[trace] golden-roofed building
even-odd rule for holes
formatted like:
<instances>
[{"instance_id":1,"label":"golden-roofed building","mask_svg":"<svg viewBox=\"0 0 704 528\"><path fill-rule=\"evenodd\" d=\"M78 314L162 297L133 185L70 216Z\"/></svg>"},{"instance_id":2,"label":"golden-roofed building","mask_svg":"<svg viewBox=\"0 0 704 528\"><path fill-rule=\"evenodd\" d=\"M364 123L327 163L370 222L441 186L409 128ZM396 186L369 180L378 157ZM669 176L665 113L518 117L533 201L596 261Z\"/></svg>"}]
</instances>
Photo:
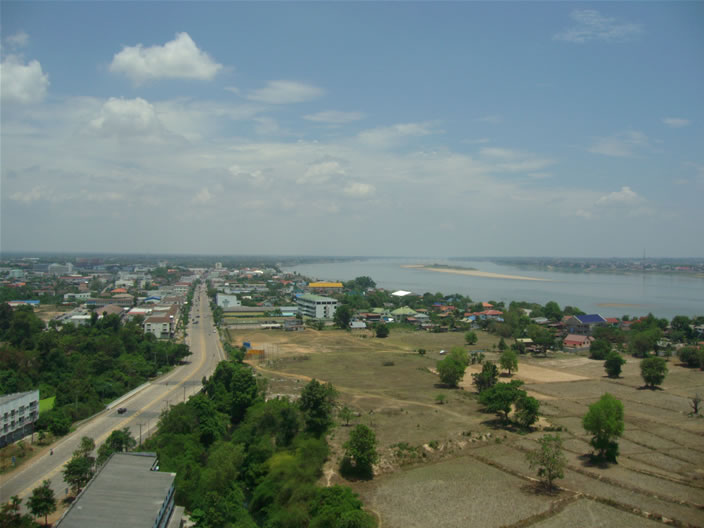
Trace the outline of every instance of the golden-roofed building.
<instances>
[{"instance_id":1,"label":"golden-roofed building","mask_svg":"<svg viewBox=\"0 0 704 528\"><path fill-rule=\"evenodd\" d=\"M312 289L342 289L344 285L340 282L328 282L320 281L318 282L313 282L309 283L308 287Z\"/></svg>"}]
</instances>

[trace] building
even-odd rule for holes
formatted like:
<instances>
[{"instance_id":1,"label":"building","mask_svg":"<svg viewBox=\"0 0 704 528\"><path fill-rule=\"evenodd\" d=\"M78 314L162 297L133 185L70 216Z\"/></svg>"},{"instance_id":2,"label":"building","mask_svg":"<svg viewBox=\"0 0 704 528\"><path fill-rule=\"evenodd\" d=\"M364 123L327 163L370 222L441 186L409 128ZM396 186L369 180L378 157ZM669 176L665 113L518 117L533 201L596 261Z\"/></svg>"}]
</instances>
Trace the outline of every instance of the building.
<instances>
[{"instance_id":1,"label":"building","mask_svg":"<svg viewBox=\"0 0 704 528\"><path fill-rule=\"evenodd\" d=\"M317 282L312 282L308 284L308 288L312 290L322 291L329 292L342 291L344 285L340 282L333 282L319 281Z\"/></svg>"},{"instance_id":2,"label":"building","mask_svg":"<svg viewBox=\"0 0 704 528\"><path fill-rule=\"evenodd\" d=\"M590 347L593 338L583 335L569 334L564 338L563 342L563 346L567 348L580 349L585 349Z\"/></svg>"},{"instance_id":3,"label":"building","mask_svg":"<svg viewBox=\"0 0 704 528\"><path fill-rule=\"evenodd\" d=\"M86 486L55 526L62 528L162 528L179 526L183 510L174 505L174 484L176 473L158 472L158 460L154 453L115 453Z\"/></svg>"},{"instance_id":4,"label":"building","mask_svg":"<svg viewBox=\"0 0 704 528\"><path fill-rule=\"evenodd\" d=\"M304 294L296 297L299 315L312 318L321 319L332 319L339 304L337 300L332 298L310 294Z\"/></svg>"},{"instance_id":5,"label":"building","mask_svg":"<svg viewBox=\"0 0 704 528\"><path fill-rule=\"evenodd\" d=\"M569 334L588 336L592 335L594 329L598 326L607 326L607 320L599 314L586 314L584 315L577 315L569 317L565 322L565 325Z\"/></svg>"},{"instance_id":6,"label":"building","mask_svg":"<svg viewBox=\"0 0 704 528\"><path fill-rule=\"evenodd\" d=\"M226 310L231 307L237 307L241 306L241 302L238 299L236 295L230 295L222 293L217 293L216 298L216 305Z\"/></svg>"},{"instance_id":7,"label":"building","mask_svg":"<svg viewBox=\"0 0 704 528\"><path fill-rule=\"evenodd\" d=\"M146 318L144 322L144 329L145 333L151 333L158 338L170 338L173 336L174 328L174 317L167 315L153 315Z\"/></svg>"},{"instance_id":8,"label":"building","mask_svg":"<svg viewBox=\"0 0 704 528\"><path fill-rule=\"evenodd\" d=\"M47 269L48 273L54 275L62 275L71 274L73 271L73 264L69 262L70 263L62 264L54 263L49 265Z\"/></svg>"},{"instance_id":9,"label":"building","mask_svg":"<svg viewBox=\"0 0 704 528\"><path fill-rule=\"evenodd\" d=\"M0 396L0 448L8 444L20 439L27 435L32 433L39 413L39 390L24 392Z\"/></svg>"}]
</instances>

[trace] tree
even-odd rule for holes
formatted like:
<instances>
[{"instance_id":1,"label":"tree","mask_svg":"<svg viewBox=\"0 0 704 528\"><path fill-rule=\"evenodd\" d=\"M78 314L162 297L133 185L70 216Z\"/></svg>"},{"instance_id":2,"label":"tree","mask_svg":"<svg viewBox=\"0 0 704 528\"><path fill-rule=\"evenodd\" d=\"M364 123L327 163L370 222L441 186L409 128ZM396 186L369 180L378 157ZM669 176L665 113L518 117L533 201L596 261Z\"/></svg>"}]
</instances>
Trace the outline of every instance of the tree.
<instances>
[{"instance_id":1,"label":"tree","mask_svg":"<svg viewBox=\"0 0 704 528\"><path fill-rule=\"evenodd\" d=\"M457 387L458 383L464 376L468 361L466 354L463 358L461 354L451 352L451 354L436 363L436 367L442 383L445 385L452 387Z\"/></svg>"},{"instance_id":2,"label":"tree","mask_svg":"<svg viewBox=\"0 0 704 528\"><path fill-rule=\"evenodd\" d=\"M607 356L611 349L611 344L607 340L603 339L595 339L590 346L590 358L597 360L604 360Z\"/></svg>"},{"instance_id":3,"label":"tree","mask_svg":"<svg viewBox=\"0 0 704 528\"><path fill-rule=\"evenodd\" d=\"M353 414L349 407L348 408L345 404L340 410L338 414L340 418L340 419L344 421L346 426L349 426L349 423L353 416Z\"/></svg>"},{"instance_id":4,"label":"tree","mask_svg":"<svg viewBox=\"0 0 704 528\"><path fill-rule=\"evenodd\" d=\"M498 345L498 349L503 352L504 351L508 348L508 347L503 337L501 337L499 342Z\"/></svg>"},{"instance_id":5,"label":"tree","mask_svg":"<svg viewBox=\"0 0 704 528\"><path fill-rule=\"evenodd\" d=\"M479 400L490 412L494 412L501 417L504 423L508 423L508 416L511 410L512 406L518 399L527 393L519 388L523 385L522 381L514 380L509 383L498 383L492 387L481 392Z\"/></svg>"},{"instance_id":6,"label":"tree","mask_svg":"<svg viewBox=\"0 0 704 528\"><path fill-rule=\"evenodd\" d=\"M700 362L697 347L691 346L686 346L678 349L677 355L681 362L688 367L692 368L696 368L700 366Z\"/></svg>"},{"instance_id":7,"label":"tree","mask_svg":"<svg viewBox=\"0 0 704 528\"><path fill-rule=\"evenodd\" d=\"M519 397L515 404L516 412L515 411L516 421L525 428L529 428L538 420L539 416L540 402L535 398L524 394Z\"/></svg>"},{"instance_id":8,"label":"tree","mask_svg":"<svg viewBox=\"0 0 704 528\"><path fill-rule=\"evenodd\" d=\"M56 501L53 489L51 489L51 482L48 480L44 480L41 485L33 489L31 495L28 500L28 507L31 513L36 517L45 516L45 526L48 525L48 515L56 511Z\"/></svg>"},{"instance_id":9,"label":"tree","mask_svg":"<svg viewBox=\"0 0 704 528\"><path fill-rule=\"evenodd\" d=\"M583 426L585 430L593 435L590 444L597 451L591 455L593 459L615 462L619 452L617 440L624 432L624 410L622 402L606 392L598 401L589 406L589 410L583 419Z\"/></svg>"},{"instance_id":10,"label":"tree","mask_svg":"<svg viewBox=\"0 0 704 528\"><path fill-rule=\"evenodd\" d=\"M443 394L438 394L435 396L435 400L437 404L444 405L447 401L447 395Z\"/></svg>"},{"instance_id":11,"label":"tree","mask_svg":"<svg viewBox=\"0 0 704 528\"><path fill-rule=\"evenodd\" d=\"M647 357L651 350L655 349L657 342L662 336L662 331L656 327L640 331L635 332L631 330L632 333L629 345L629 351L633 356L642 358Z\"/></svg>"},{"instance_id":12,"label":"tree","mask_svg":"<svg viewBox=\"0 0 704 528\"><path fill-rule=\"evenodd\" d=\"M0 526L4 528L34 528L38 525L31 516L30 514L23 514L21 511L21 507L22 499L15 495L11 497L10 501L2 504L0 511Z\"/></svg>"},{"instance_id":13,"label":"tree","mask_svg":"<svg viewBox=\"0 0 704 528\"><path fill-rule=\"evenodd\" d=\"M618 378L620 375L622 369L622 365L626 363L624 359L619 353L613 350L608 353L604 362L604 367L609 378Z\"/></svg>"},{"instance_id":14,"label":"tree","mask_svg":"<svg viewBox=\"0 0 704 528\"><path fill-rule=\"evenodd\" d=\"M489 361L483 363L481 372L472 375L473 379L473 384L477 387L477 391L481 394L485 390L495 385L498 380L498 369L495 364Z\"/></svg>"},{"instance_id":15,"label":"tree","mask_svg":"<svg viewBox=\"0 0 704 528\"><path fill-rule=\"evenodd\" d=\"M388 337L389 333L389 329L388 327L385 323L381 323L376 326L376 337L379 338L384 338Z\"/></svg>"},{"instance_id":16,"label":"tree","mask_svg":"<svg viewBox=\"0 0 704 528\"><path fill-rule=\"evenodd\" d=\"M349 329L349 325L352 317L352 312L349 306L343 304L337 307L335 311L334 317L334 321L337 326L342 329Z\"/></svg>"},{"instance_id":17,"label":"tree","mask_svg":"<svg viewBox=\"0 0 704 528\"><path fill-rule=\"evenodd\" d=\"M697 392L694 397L691 398L690 404L693 410L692 413L695 416L699 414L699 408L702 401L701 397Z\"/></svg>"},{"instance_id":18,"label":"tree","mask_svg":"<svg viewBox=\"0 0 704 528\"><path fill-rule=\"evenodd\" d=\"M526 457L531 469L538 468L538 475L541 479L545 487L549 490L553 489L553 483L555 479L564 478L564 469L566 465L566 459L563 452L562 444L562 440L559 434L554 436L550 435L544 435L538 442L540 447L527 453Z\"/></svg>"},{"instance_id":19,"label":"tree","mask_svg":"<svg viewBox=\"0 0 704 528\"><path fill-rule=\"evenodd\" d=\"M654 389L664 381L668 371L666 361L660 357L650 357L642 360L640 364L641 376L645 382L647 387Z\"/></svg>"},{"instance_id":20,"label":"tree","mask_svg":"<svg viewBox=\"0 0 704 528\"><path fill-rule=\"evenodd\" d=\"M508 371L509 377L512 373L512 371L518 371L518 357L515 351L508 349L503 351L500 357L499 361L501 368Z\"/></svg>"},{"instance_id":21,"label":"tree","mask_svg":"<svg viewBox=\"0 0 704 528\"><path fill-rule=\"evenodd\" d=\"M332 414L336 395L336 391L331 384L322 384L313 378L303 389L299 401L299 406L303 412L306 430L317 436L322 435L332 423Z\"/></svg>"},{"instance_id":22,"label":"tree","mask_svg":"<svg viewBox=\"0 0 704 528\"><path fill-rule=\"evenodd\" d=\"M549 301L545 306L543 312L545 317L549 319L552 322L556 322L562 319L563 314L561 309L560 309L558 304L554 301Z\"/></svg>"},{"instance_id":23,"label":"tree","mask_svg":"<svg viewBox=\"0 0 704 528\"><path fill-rule=\"evenodd\" d=\"M98 457L97 462L99 466L105 463L112 454L116 452L121 452L128 451L135 447L137 443L130 431L129 428L126 427L121 430L114 430L100 447L98 450Z\"/></svg>"},{"instance_id":24,"label":"tree","mask_svg":"<svg viewBox=\"0 0 704 528\"><path fill-rule=\"evenodd\" d=\"M88 457L95 448L95 443L92 438L84 435L81 439L80 444L77 450L73 454L74 458L76 456Z\"/></svg>"},{"instance_id":25,"label":"tree","mask_svg":"<svg viewBox=\"0 0 704 528\"><path fill-rule=\"evenodd\" d=\"M474 345L478 342L478 338L476 332L472 331L469 331L465 333L465 341L467 345Z\"/></svg>"},{"instance_id":26,"label":"tree","mask_svg":"<svg viewBox=\"0 0 704 528\"><path fill-rule=\"evenodd\" d=\"M377 462L378 458L378 454L376 450L376 437L374 431L365 425L359 424L351 431L349 440L344 444L345 452L343 460L343 465L348 473L351 469L354 474L361 477L370 478L373 476L373 464Z\"/></svg>"},{"instance_id":27,"label":"tree","mask_svg":"<svg viewBox=\"0 0 704 528\"><path fill-rule=\"evenodd\" d=\"M93 462L87 457L74 455L64 467L63 472L63 479L70 487L74 496L89 482L93 474Z\"/></svg>"}]
</instances>

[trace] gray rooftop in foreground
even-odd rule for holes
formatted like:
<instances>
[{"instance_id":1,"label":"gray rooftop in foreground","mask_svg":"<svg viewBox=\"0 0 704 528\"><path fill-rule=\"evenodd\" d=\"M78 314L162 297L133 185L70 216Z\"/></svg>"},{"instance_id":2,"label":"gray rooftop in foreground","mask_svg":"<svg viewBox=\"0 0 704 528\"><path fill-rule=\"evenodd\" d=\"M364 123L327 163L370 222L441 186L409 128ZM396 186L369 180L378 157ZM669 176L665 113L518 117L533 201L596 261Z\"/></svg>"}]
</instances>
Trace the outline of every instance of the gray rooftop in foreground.
<instances>
[{"instance_id":1,"label":"gray rooftop in foreground","mask_svg":"<svg viewBox=\"0 0 704 528\"><path fill-rule=\"evenodd\" d=\"M155 453L115 453L84 490L56 526L63 528L103 528L152 527L171 486L175 478L175 473L164 473L150 470L156 459Z\"/></svg>"}]
</instances>

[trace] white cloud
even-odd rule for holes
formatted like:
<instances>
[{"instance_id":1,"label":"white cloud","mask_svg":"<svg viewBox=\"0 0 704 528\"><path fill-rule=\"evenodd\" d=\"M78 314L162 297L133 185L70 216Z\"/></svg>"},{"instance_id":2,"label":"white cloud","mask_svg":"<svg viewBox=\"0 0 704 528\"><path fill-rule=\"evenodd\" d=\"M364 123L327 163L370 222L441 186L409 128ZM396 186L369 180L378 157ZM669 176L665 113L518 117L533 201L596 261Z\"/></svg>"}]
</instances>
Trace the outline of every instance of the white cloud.
<instances>
[{"instance_id":1,"label":"white cloud","mask_svg":"<svg viewBox=\"0 0 704 528\"><path fill-rule=\"evenodd\" d=\"M647 147L649 143L647 136L639 131L632 130L623 132L608 137L598 138L592 146L588 149L590 152L615 157L630 157L634 155L636 150L642 148Z\"/></svg>"},{"instance_id":2,"label":"white cloud","mask_svg":"<svg viewBox=\"0 0 704 528\"><path fill-rule=\"evenodd\" d=\"M29 42L29 36L25 31L20 31L16 33L5 38L5 42L11 47L16 48L26 47Z\"/></svg>"},{"instance_id":3,"label":"white cloud","mask_svg":"<svg viewBox=\"0 0 704 528\"><path fill-rule=\"evenodd\" d=\"M690 124L690 120L683 118L667 117L662 119L662 122L666 125L672 128L679 128L687 126Z\"/></svg>"},{"instance_id":4,"label":"white cloud","mask_svg":"<svg viewBox=\"0 0 704 528\"><path fill-rule=\"evenodd\" d=\"M301 184L311 184L318 185L327 182L334 176L338 177L345 175L345 171L338 161L323 161L311 165L301 177L296 180L296 183Z\"/></svg>"},{"instance_id":5,"label":"white cloud","mask_svg":"<svg viewBox=\"0 0 704 528\"><path fill-rule=\"evenodd\" d=\"M15 192L10 195L10 199L16 201L26 204L29 204L42 198L43 194L39 187L34 187L29 191L19 191Z\"/></svg>"},{"instance_id":6,"label":"white cloud","mask_svg":"<svg viewBox=\"0 0 704 528\"><path fill-rule=\"evenodd\" d=\"M177 34L173 40L166 43L162 46L156 45L145 48L141 43L134 46L125 46L120 52L115 55L109 68L112 72L124 74L136 83L159 79L184 79L211 80L222 69L222 65L217 63L206 53L199 49L186 31Z\"/></svg>"},{"instance_id":7,"label":"white cloud","mask_svg":"<svg viewBox=\"0 0 704 528\"><path fill-rule=\"evenodd\" d=\"M39 102L44 99L49 83L49 78L48 74L44 73L40 64L37 60L33 60L24 65L18 56L8 55L0 65L0 88L2 99L25 104Z\"/></svg>"},{"instance_id":8,"label":"white cloud","mask_svg":"<svg viewBox=\"0 0 704 528\"><path fill-rule=\"evenodd\" d=\"M483 116L475 119L474 121L479 122L493 124L498 124L502 122L503 122L503 118L501 116L497 115L486 115L488 116Z\"/></svg>"},{"instance_id":9,"label":"white cloud","mask_svg":"<svg viewBox=\"0 0 704 528\"><path fill-rule=\"evenodd\" d=\"M619 191L615 191L606 195L602 196L597 200L596 205L602 206L621 205L630 205L640 203L644 201L643 197L642 197L635 192L628 186L623 186Z\"/></svg>"},{"instance_id":10,"label":"white cloud","mask_svg":"<svg viewBox=\"0 0 704 528\"><path fill-rule=\"evenodd\" d=\"M255 132L260 135L272 135L277 134L281 132L281 128L276 120L270 117L258 117L254 119L255 123Z\"/></svg>"},{"instance_id":11,"label":"white cloud","mask_svg":"<svg viewBox=\"0 0 704 528\"><path fill-rule=\"evenodd\" d=\"M363 143L369 146L380 148L385 148L393 146L397 144L405 138L412 137L421 137L436 133L427 123L407 123L403 124L398 124L387 127L380 127L363 131L358 134L358 139Z\"/></svg>"},{"instance_id":12,"label":"white cloud","mask_svg":"<svg viewBox=\"0 0 704 528\"><path fill-rule=\"evenodd\" d=\"M347 185L344 189L344 193L349 196L357 198L361 198L370 196L374 194L376 190L374 186L370 184L359 182L354 182Z\"/></svg>"},{"instance_id":13,"label":"white cloud","mask_svg":"<svg viewBox=\"0 0 704 528\"><path fill-rule=\"evenodd\" d=\"M556 161L545 158L539 158L530 153L523 152L499 147L481 147L480 154L489 160L494 170L509 172L525 172L534 173L554 164Z\"/></svg>"},{"instance_id":14,"label":"white cloud","mask_svg":"<svg viewBox=\"0 0 704 528\"><path fill-rule=\"evenodd\" d=\"M352 112L334 111L324 111L303 116L303 118L310 121L331 124L343 124L363 119L365 115L359 112Z\"/></svg>"},{"instance_id":15,"label":"white cloud","mask_svg":"<svg viewBox=\"0 0 704 528\"><path fill-rule=\"evenodd\" d=\"M643 32L642 28L639 24L618 22L615 18L606 17L600 14L597 10L584 9L582 10L573 10L569 17L577 24L561 32L554 35L553 39L576 43L585 43L589 41L598 40L608 42L613 42L629 40L638 36Z\"/></svg>"},{"instance_id":16,"label":"white cloud","mask_svg":"<svg viewBox=\"0 0 704 528\"><path fill-rule=\"evenodd\" d=\"M106 136L119 136L126 137L159 135L165 130L157 116L154 106L142 98L128 99L112 97L105 102L100 110L99 115L90 121L90 127Z\"/></svg>"},{"instance_id":17,"label":"white cloud","mask_svg":"<svg viewBox=\"0 0 704 528\"><path fill-rule=\"evenodd\" d=\"M213 199L213 196L207 187L203 187L194 197L192 200L193 203L202 205L208 203Z\"/></svg>"},{"instance_id":18,"label":"white cloud","mask_svg":"<svg viewBox=\"0 0 704 528\"><path fill-rule=\"evenodd\" d=\"M269 81L265 87L255 90L248 95L248 99L258 102L272 104L287 104L304 102L321 96L325 93L323 89L310 84L286 80L277 80L275 81Z\"/></svg>"}]
</instances>

